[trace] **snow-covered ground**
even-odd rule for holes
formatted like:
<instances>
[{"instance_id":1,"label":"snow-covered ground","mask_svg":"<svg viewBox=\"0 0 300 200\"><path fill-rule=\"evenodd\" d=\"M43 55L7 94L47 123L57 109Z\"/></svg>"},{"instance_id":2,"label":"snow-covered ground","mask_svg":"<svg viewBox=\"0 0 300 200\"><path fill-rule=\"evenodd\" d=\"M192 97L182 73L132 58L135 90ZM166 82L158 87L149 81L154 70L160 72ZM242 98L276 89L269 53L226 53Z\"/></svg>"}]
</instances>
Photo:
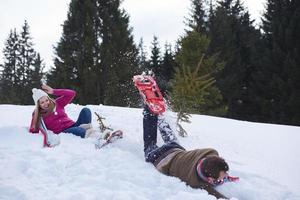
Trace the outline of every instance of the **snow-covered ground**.
<instances>
[{"instance_id":1,"label":"snow-covered ground","mask_svg":"<svg viewBox=\"0 0 300 200\"><path fill-rule=\"evenodd\" d=\"M125 133L124 138L100 150L96 150L93 143L93 139L84 139L68 134L59 134L61 144L54 148L42 148L42 135L29 134L27 130L30 122L33 106L0 105L0 200L7 200L95 200L100 199L121 200L192 200L196 199L207 200L216 199L204 190L190 188L178 179L160 174L151 164L144 162L142 135L142 109L137 109L89 105L90 110L100 113L116 129L122 129ZM255 123L198 115L192 115L191 124L183 124L190 136L183 138L179 137L181 144L188 149L212 147L218 150L221 156L227 160L230 166L230 174L241 177L239 183L227 183L217 188L221 192L233 199L248 200L300 200L300 152L299 148L300 140L300 127ZM82 106L71 104L66 107L67 114L75 121ZM93 116L93 126L98 126L94 115Z\"/></svg>"}]
</instances>

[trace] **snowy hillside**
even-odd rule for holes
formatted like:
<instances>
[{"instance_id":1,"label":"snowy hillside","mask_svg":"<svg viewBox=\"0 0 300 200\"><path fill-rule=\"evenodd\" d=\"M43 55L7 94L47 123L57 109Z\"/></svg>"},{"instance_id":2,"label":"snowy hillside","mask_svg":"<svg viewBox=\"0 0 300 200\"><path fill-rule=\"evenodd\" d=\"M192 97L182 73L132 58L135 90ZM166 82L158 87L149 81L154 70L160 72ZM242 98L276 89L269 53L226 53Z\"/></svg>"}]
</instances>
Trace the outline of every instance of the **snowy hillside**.
<instances>
[{"instance_id":1,"label":"snowy hillside","mask_svg":"<svg viewBox=\"0 0 300 200\"><path fill-rule=\"evenodd\" d=\"M119 200L192 200L196 199L207 200L216 199L204 190L190 188L178 179L160 174L152 165L144 162L142 136L142 109L136 109L102 106L88 106L91 110L101 113L114 128L124 130L124 138L100 150L96 150L92 139L84 139L68 134L59 134L61 144L54 148L42 148L42 136L29 134L27 130L30 122L33 106L0 105L0 200L96 200L100 199ZM228 161L231 175L239 176L241 180L237 183L228 183L216 189L233 199L248 200L300 200L300 152L299 148L300 140L300 127L274 125L245 122L221 118L198 115L193 115L191 124L183 124L190 136L183 138L179 137L181 144L188 149L212 147L218 150L221 156ZM82 106L72 104L66 107L66 111L72 119L76 120ZM93 116L93 124L97 126L95 116Z\"/></svg>"}]
</instances>

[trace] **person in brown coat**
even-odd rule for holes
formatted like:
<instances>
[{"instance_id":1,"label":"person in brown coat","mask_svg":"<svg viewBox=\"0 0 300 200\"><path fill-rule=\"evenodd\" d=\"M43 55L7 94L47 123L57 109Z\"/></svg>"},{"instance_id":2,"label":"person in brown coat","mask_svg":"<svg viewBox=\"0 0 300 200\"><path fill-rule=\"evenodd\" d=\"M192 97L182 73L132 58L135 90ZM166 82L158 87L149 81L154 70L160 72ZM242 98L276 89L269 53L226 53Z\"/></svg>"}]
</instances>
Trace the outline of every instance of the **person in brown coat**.
<instances>
[{"instance_id":1,"label":"person in brown coat","mask_svg":"<svg viewBox=\"0 0 300 200\"><path fill-rule=\"evenodd\" d=\"M164 119L157 115L150 112L146 106L143 113L144 116L143 121L143 135L144 145L145 161L153 164L156 168L158 170L165 175L177 177L193 188L198 188L205 189L209 194L213 195L217 198L229 199L227 197L217 191L214 187L224 182L228 177L227 171L229 170L228 165L223 158L219 157L218 152L211 148L199 149L188 151L178 144L177 139L169 125ZM158 127L165 145L159 147L157 146L157 127Z\"/></svg>"}]
</instances>

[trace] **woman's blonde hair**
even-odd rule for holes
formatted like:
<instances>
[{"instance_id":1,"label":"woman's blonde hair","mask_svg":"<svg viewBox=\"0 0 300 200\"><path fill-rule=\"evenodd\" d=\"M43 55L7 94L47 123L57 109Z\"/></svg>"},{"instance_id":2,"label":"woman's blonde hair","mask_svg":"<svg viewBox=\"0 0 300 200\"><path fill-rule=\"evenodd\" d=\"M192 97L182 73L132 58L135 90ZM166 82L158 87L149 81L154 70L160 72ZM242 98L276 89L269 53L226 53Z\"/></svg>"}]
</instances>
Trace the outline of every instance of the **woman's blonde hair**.
<instances>
[{"instance_id":1,"label":"woman's blonde hair","mask_svg":"<svg viewBox=\"0 0 300 200\"><path fill-rule=\"evenodd\" d=\"M50 106L49 110L43 112L42 108L40 107L39 100L38 101L35 108L33 115L33 123L35 127L34 126L35 131L38 127L39 128L41 121L43 115L47 115L52 112L53 112L53 111L55 107L55 101L51 98L49 96L46 98L48 98L50 102Z\"/></svg>"}]
</instances>

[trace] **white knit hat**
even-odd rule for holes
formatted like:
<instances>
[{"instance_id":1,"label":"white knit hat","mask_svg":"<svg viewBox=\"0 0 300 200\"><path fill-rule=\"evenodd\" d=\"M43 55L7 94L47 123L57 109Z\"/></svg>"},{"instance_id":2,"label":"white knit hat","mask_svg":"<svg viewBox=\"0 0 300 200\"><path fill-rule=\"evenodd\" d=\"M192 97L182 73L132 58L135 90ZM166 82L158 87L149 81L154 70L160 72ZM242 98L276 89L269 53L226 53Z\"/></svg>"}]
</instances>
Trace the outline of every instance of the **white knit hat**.
<instances>
[{"instance_id":1,"label":"white knit hat","mask_svg":"<svg viewBox=\"0 0 300 200\"><path fill-rule=\"evenodd\" d=\"M32 91L33 94L32 95L33 100L34 100L36 106L38 104L38 100L42 97L45 96L49 97L47 93L40 89L33 88Z\"/></svg>"}]
</instances>

